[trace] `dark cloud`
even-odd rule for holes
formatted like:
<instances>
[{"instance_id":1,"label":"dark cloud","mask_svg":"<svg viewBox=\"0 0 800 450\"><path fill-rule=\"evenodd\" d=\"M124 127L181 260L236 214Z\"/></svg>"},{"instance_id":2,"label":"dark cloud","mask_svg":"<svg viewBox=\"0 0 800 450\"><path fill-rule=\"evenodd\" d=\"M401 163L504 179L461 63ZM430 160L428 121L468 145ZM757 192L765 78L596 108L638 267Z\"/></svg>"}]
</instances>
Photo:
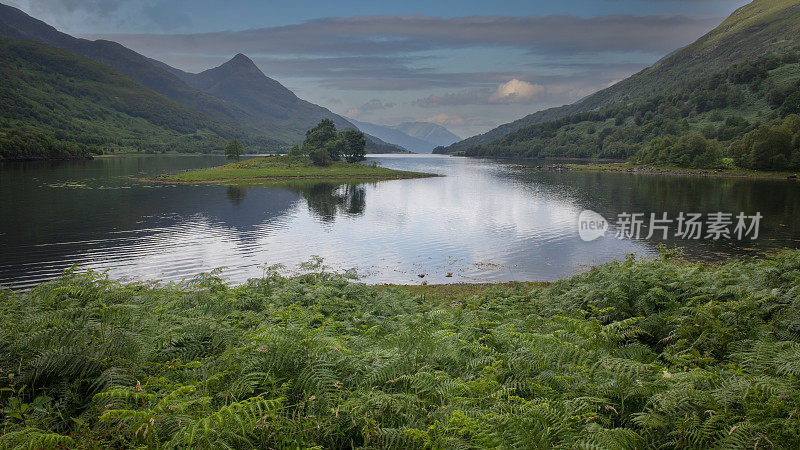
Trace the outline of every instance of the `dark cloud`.
<instances>
[{"instance_id":1,"label":"dark cloud","mask_svg":"<svg viewBox=\"0 0 800 450\"><path fill-rule=\"evenodd\" d=\"M378 111L392 108L397 105L393 103L385 103L378 99L371 99L371 100L358 107L352 108L348 110L345 114L346 116L355 118L365 113Z\"/></svg>"},{"instance_id":2,"label":"dark cloud","mask_svg":"<svg viewBox=\"0 0 800 450\"><path fill-rule=\"evenodd\" d=\"M7 4L19 8L37 18L43 20L61 30L68 32L81 32L87 29L104 30L134 29L161 32L168 30L186 29L192 21L186 11L172 5L168 0L138 0L134 1L120 0L3 0Z\"/></svg>"},{"instance_id":3,"label":"dark cloud","mask_svg":"<svg viewBox=\"0 0 800 450\"><path fill-rule=\"evenodd\" d=\"M488 100L492 93L491 89L484 89L472 88L456 92L452 92L441 95L433 95L413 101L412 105L427 108L432 108L445 106L488 104Z\"/></svg>"},{"instance_id":4,"label":"dark cloud","mask_svg":"<svg viewBox=\"0 0 800 450\"><path fill-rule=\"evenodd\" d=\"M678 15L615 15L586 18L566 15L511 17L494 16L443 18L416 15L412 16L372 16L319 19L300 24L232 32L158 35L150 34L122 34L101 36L141 50L158 51L162 53L227 53L234 51L255 54L282 55L391 55L447 48L465 48L479 46L498 46L522 48L533 52L579 53L606 51L631 51L666 52L687 44L719 22L719 18Z\"/></svg>"},{"instance_id":5,"label":"dark cloud","mask_svg":"<svg viewBox=\"0 0 800 450\"><path fill-rule=\"evenodd\" d=\"M495 120L481 117L465 117L455 114L440 113L440 114L423 118L421 121L435 123L447 127L494 127L499 123Z\"/></svg>"}]
</instances>

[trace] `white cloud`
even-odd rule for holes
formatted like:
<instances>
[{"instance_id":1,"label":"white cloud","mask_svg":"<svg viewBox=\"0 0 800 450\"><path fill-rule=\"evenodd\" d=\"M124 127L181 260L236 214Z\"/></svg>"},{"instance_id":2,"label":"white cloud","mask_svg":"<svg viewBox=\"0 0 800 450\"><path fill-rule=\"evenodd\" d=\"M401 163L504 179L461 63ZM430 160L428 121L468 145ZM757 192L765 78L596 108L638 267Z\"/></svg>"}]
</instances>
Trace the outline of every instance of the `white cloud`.
<instances>
[{"instance_id":1,"label":"white cloud","mask_svg":"<svg viewBox=\"0 0 800 450\"><path fill-rule=\"evenodd\" d=\"M494 103L506 103L529 102L539 95L545 93L545 87L539 84L534 84L514 78L508 82L500 84L496 90L489 98L489 102Z\"/></svg>"}]
</instances>

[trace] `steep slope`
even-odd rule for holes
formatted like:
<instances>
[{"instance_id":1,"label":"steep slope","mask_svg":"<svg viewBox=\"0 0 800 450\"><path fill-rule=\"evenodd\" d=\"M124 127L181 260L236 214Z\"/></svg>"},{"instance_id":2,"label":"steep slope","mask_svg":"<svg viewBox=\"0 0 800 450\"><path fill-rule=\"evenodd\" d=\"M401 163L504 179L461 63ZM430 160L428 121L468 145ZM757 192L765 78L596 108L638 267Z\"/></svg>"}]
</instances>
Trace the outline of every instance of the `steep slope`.
<instances>
[{"instance_id":1,"label":"steep slope","mask_svg":"<svg viewBox=\"0 0 800 450\"><path fill-rule=\"evenodd\" d=\"M242 54L238 54L229 61L219 66L197 74L178 72L181 79L194 88L207 92L232 104L254 117L268 124L288 142L303 134L324 118L332 119L338 128L353 128L351 124L339 116L322 107L300 99L291 91L276 81L266 76L249 58Z\"/></svg>"},{"instance_id":2,"label":"steep slope","mask_svg":"<svg viewBox=\"0 0 800 450\"><path fill-rule=\"evenodd\" d=\"M399 145L387 142L379 138L368 133L364 133L366 141L366 152L369 154L380 154L403 153L412 153L411 151ZM354 125L348 128L358 129Z\"/></svg>"},{"instance_id":3,"label":"steep slope","mask_svg":"<svg viewBox=\"0 0 800 450\"><path fill-rule=\"evenodd\" d=\"M32 40L54 47L69 50L117 70L153 90L217 119L231 122L242 121L247 114L211 95L189 86L175 75L151 63L149 59L117 43L103 40L92 41L77 38L58 31L54 27L34 18L15 8L0 4L0 37Z\"/></svg>"},{"instance_id":4,"label":"steep slope","mask_svg":"<svg viewBox=\"0 0 800 450\"><path fill-rule=\"evenodd\" d=\"M675 92L570 115L551 121L522 128L494 141L467 149L464 153L469 156L534 157L563 157L627 158L637 163L702 168L728 167L735 165L743 168L765 170L800 170L800 136L800 86L800 52L790 52L777 55L773 54L735 65L700 78Z\"/></svg>"},{"instance_id":5,"label":"steep slope","mask_svg":"<svg viewBox=\"0 0 800 450\"><path fill-rule=\"evenodd\" d=\"M145 87L117 71L69 51L33 42L0 38L0 159L55 159L85 156L106 151L186 151L209 150L222 147L227 137L232 135L232 130L212 122L204 115Z\"/></svg>"},{"instance_id":6,"label":"steep slope","mask_svg":"<svg viewBox=\"0 0 800 450\"><path fill-rule=\"evenodd\" d=\"M220 98L244 111L251 117L270 129L272 136L276 136L284 142L293 144L302 141L306 131L324 119L331 119L338 129L357 128L351 122L325 108L301 99L277 81L268 77L245 55L237 54L232 59L217 67L195 74L184 72L174 68L168 68L171 72L191 86ZM386 153L403 152L406 150L371 136L367 136L369 153Z\"/></svg>"},{"instance_id":7,"label":"steep slope","mask_svg":"<svg viewBox=\"0 0 800 450\"><path fill-rule=\"evenodd\" d=\"M756 0L735 12L719 26L692 44L671 54L652 66L608 88L598 92L575 104L544 110L478 135L456 143L440 151L447 153L462 151L494 141L525 127L551 121L574 114L606 107L625 101L641 100L657 95L674 92L703 76L720 70L729 65L748 61L765 54L789 52L800 50L800 6L795 0Z\"/></svg>"},{"instance_id":8,"label":"steep slope","mask_svg":"<svg viewBox=\"0 0 800 450\"><path fill-rule=\"evenodd\" d=\"M57 48L69 50L115 69L151 89L204 114L218 122L223 122L253 150L262 151L283 150L302 141L305 132L324 118L330 118L341 128L356 128L348 121L326 109L298 98L278 82L267 77L246 57L239 55L224 65L199 74L189 74L139 54L117 43L103 40L92 41L76 38L61 32L13 7L0 4L0 37L31 40ZM372 137L368 137L368 151L372 153L404 152L406 150Z\"/></svg>"}]
</instances>

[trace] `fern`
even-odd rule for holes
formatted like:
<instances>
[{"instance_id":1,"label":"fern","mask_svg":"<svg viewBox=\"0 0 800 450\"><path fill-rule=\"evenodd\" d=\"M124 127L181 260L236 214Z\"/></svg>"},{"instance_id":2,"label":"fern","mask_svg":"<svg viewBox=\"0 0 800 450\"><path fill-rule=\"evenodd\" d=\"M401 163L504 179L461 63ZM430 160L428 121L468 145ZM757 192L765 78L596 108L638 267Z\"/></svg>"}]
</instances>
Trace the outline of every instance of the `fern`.
<instances>
[{"instance_id":1,"label":"fern","mask_svg":"<svg viewBox=\"0 0 800 450\"><path fill-rule=\"evenodd\" d=\"M611 263L547 286L492 288L458 298L457 307L432 295L420 296L401 287L365 286L324 270L318 260L307 268L313 272L285 278L272 271L241 286L229 286L218 272L163 286L148 283L120 284L99 273L70 271L61 278L23 293L0 291L0 447L305 448L725 448L800 447L800 252L789 252L758 260L709 266L659 258Z\"/></svg>"}]
</instances>

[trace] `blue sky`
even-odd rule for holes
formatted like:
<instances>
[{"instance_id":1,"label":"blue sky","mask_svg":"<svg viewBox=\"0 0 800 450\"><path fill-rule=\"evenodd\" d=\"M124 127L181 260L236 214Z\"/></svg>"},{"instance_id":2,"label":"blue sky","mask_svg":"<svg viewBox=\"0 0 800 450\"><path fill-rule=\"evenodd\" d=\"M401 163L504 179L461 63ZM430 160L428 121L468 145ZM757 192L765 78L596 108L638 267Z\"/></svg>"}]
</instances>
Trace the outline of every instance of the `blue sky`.
<instances>
[{"instance_id":1,"label":"blue sky","mask_svg":"<svg viewBox=\"0 0 800 450\"><path fill-rule=\"evenodd\" d=\"M569 0L549 1L405 0L401 2L354 0L327 1L159 0L5 0L28 13L74 35L109 38L179 68L194 72L217 66L241 51L252 58L267 75L276 79L303 98L359 120L389 125L412 120L426 120L441 123L464 138L544 108L569 103L639 71L673 50L694 41L747 1L743 0Z\"/></svg>"}]
</instances>

